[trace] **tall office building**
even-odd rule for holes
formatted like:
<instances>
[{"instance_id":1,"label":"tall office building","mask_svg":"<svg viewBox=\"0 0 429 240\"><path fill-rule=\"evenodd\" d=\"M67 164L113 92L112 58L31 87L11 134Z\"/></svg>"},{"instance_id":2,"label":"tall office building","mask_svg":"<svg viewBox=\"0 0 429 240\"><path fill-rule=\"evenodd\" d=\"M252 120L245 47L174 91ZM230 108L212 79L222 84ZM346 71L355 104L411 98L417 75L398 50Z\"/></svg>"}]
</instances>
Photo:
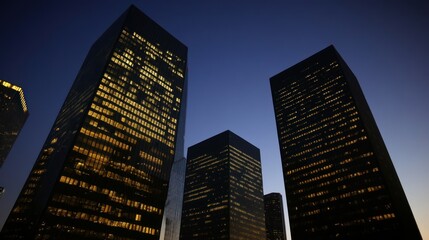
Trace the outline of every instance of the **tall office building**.
<instances>
[{"instance_id":1,"label":"tall office building","mask_svg":"<svg viewBox=\"0 0 429 240\"><path fill-rule=\"evenodd\" d=\"M6 158L14 143L28 116L28 111L22 88L0 79L0 169Z\"/></svg>"},{"instance_id":2,"label":"tall office building","mask_svg":"<svg viewBox=\"0 0 429 240\"><path fill-rule=\"evenodd\" d=\"M352 72L332 45L325 49L280 73L270 78L282 161L292 239L421 239L417 225L387 150L356 78Z\"/></svg>"},{"instance_id":3,"label":"tall office building","mask_svg":"<svg viewBox=\"0 0 429 240\"><path fill-rule=\"evenodd\" d=\"M280 193L270 193L265 195L264 194L265 217L265 224L266 230L267 240L286 240L286 235L284 215L282 196Z\"/></svg>"},{"instance_id":4,"label":"tall office building","mask_svg":"<svg viewBox=\"0 0 429 240\"><path fill-rule=\"evenodd\" d=\"M201 240L234 239L260 240L265 238L263 194L260 155L259 149L230 131L226 131L188 148L187 163L180 238L184 240L201 239Z\"/></svg>"},{"instance_id":5,"label":"tall office building","mask_svg":"<svg viewBox=\"0 0 429 240\"><path fill-rule=\"evenodd\" d=\"M3 239L159 239L160 231L170 172L176 153L182 153L181 146L182 136L179 136L181 123L180 115L184 93L187 52L187 47L180 42L132 5L94 44L90 50L62 107L53 127L2 231Z\"/></svg>"}]
</instances>

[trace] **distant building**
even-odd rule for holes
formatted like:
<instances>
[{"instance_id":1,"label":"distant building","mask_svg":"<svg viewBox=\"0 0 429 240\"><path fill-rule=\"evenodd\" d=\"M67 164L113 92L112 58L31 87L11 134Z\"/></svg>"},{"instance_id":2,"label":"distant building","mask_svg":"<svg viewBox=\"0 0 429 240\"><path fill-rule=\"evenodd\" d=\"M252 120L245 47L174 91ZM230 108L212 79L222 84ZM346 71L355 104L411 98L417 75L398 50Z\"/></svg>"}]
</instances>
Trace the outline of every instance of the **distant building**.
<instances>
[{"instance_id":1,"label":"distant building","mask_svg":"<svg viewBox=\"0 0 429 240\"><path fill-rule=\"evenodd\" d=\"M0 168L6 159L26 120L28 116L28 111L22 88L18 86L12 84L3 80L0 80Z\"/></svg>"},{"instance_id":2,"label":"distant building","mask_svg":"<svg viewBox=\"0 0 429 240\"><path fill-rule=\"evenodd\" d=\"M182 219L180 236L182 240L192 240L199 239L203 240L234 239L260 240L265 238L265 230L263 196L260 154L260 150L230 131L226 131L190 147L188 151Z\"/></svg>"},{"instance_id":3,"label":"distant building","mask_svg":"<svg viewBox=\"0 0 429 240\"><path fill-rule=\"evenodd\" d=\"M417 225L389 155L358 82L355 76L332 45L271 78L271 87L282 161L292 239L421 239Z\"/></svg>"},{"instance_id":4,"label":"distant building","mask_svg":"<svg viewBox=\"0 0 429 240\"><path fill-rule=\"evenodd\" d=\"M131 6L92 46L63 105L53 127L0 235L2 239L159 239L171 168L175 159L181 158L183 143L181 114L185 89L187 57L187 47L135 7Z\"/></svg>"},{"instance_id":5,"label":"distant building","mask_svg":"<svg viewBox=\"0 0 429 240\"><path fill-rule=\"evenodd\" d=\"M282 195L279 193L270 193L265 195L264 194L265 217L265 224L266 230L267 240L286 240L286 236L285 223L284 217L285 217L283 208L282 199Z\"/></svg>"}]
</instances>

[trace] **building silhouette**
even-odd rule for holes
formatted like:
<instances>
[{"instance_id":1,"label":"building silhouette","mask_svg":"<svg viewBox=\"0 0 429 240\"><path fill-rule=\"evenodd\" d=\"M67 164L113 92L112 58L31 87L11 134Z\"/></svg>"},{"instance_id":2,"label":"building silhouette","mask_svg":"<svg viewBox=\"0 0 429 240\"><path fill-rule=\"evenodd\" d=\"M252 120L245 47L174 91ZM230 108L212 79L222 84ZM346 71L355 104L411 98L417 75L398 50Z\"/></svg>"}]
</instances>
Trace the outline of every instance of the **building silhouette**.
<instances>
[{"instance_id":1,"label":"building silhouette","mask_svg":"<svg viewBox=\"0 0 429 240\"><path fill-rule=\"evenodd\" d=\"M0 168L1 168L8 155L24 124L29 115L23 91L21 87L15 85L3 80L0 80Z\"/></svg>"},{"instance_id":2,"label":"building silhouette","mask_svg":"<svg viewBox=\"0 0 429 240\"><path fill-rule=\"evenodd\" d=\"M389 155L358 82L355 76L332 45L278 74L270 78L283 170L292 239L421 239L417 225Z\"/></svg>"},{"instance_id":3,"label":"building silhouette","mask_svg":"<svg viewBox=\"0 0 429 240\"><path fill-rule=\"evenodd\" d=\"M160 231L170 172L174 159L181 158L183 143L183 132L179 128L184 125L179 117L183 102L187 54L187 47L180 42L135 7L131 5L92 46L78 74L36 162L2 230L1 239L159 239Z\"/></svg>"},{"instance_id":4,"label":"building silhouette","mask_svg":"<svg viewBox=\"0 0 429 240\"><path fill-rule=\"evenodd\" d=\"M203 240L216 239L265 239L265 230L261 166L259 149L230 131L226 131L219 134L188 148L187 163L180 239L186 240L199 239Z\"/></svg>"},{"instance_id":5,"label":"building silhouette","mask_svg":"<svg viewBox=\"0 0 429 240\"><path fill-rule=\"evenodd\" d=\"M271 193L264 195L265 222L267 240L286 240L285 220L284 219L285 215L284 214L282 199L282 195L279 193Z\"/></svg>"}]
</instances>

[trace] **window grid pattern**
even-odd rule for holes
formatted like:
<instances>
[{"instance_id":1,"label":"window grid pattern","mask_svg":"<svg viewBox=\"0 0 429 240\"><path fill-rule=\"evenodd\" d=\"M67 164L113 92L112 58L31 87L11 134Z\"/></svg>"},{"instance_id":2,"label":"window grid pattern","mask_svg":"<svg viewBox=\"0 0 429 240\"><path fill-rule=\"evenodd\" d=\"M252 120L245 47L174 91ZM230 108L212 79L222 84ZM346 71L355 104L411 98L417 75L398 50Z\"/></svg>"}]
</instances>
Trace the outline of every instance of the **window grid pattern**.
<instances>
[{"instance_id":1,"label":"window grid pattern","mask_svg":"<svg viewBox=\"0 0 429 240\"><path fill-rule=\"evenodd\" d=\"M228 146L224 146L217 155L208 153L192 157L188 157L187 169L186 171L181 230L181 239L229 239L229 207L228 166Z\"/></svg>"},{"instance_id":2,"label":"window grid pattern","mask_svg":"<svg viewBox=\"0 0 429 240\"><path fill-rule=\"evenodd\" d=\"M73 85L23 189L2 231L2 236L6 239L78 239L158 239L168 184L169 172L175 156L177 133L185 80L186 58L187 48L138 10L132 6L96 42L91 49ZM146 20L150 28L142 29L141 26Z\"/></svg>"},{"instance_id":3,"label":"window grid pattern","mask_svg":"<svg viewBox=\"0 0 429 240\"><path fill-rule=\"evenodd\" d=\"M0 168L6 159L16 139L28 116L28 111L22 88L3 80L0 80Z\"/></svg>"},{"instance_id":4,"label":"window grid pattern","mask_svg":"<svg viewBox=\"0 0 429 240\"><path fill-rule=\"evenodd\" d=\"M259 158L259 150L245 142L228 131L227 131L193 146L188 151L188 163L186 173L181 233L181 239L214 239L265 239L265 234L261 166Z\"/></svg>"},{"instance_id":5,"label":"window grid pattern","mask_svg":"<svg viewBox=\"0 0 429 240\"><path fill-rule=\"evenodd\" d=\"M328 57L324 59L310 60L306 61L305 66L289 75L272 77L273 98L280 144L287 196L291 231L298 239L303 239L363 236L367 234L393 229L398 225L390 196L378 165L378 161L358 109L351 94L349 85L337 59Z\"/></svg>"},{"instance_id":6,"label":"window grid pattern","mask_svg":"<svg viewBox=\"0 0 429 240\"><path fill-rule=\"evenodd\" d=\"M283 205L282 201L282 197L280 193L271 193L264 196L265 221L267 240L286 240L286 235L284 215Z\"/></svg>"},{"instance_id":7,"label":"window grid pattern","mask_svg":"<svg viewBox=\"0 0 429 240\"><path fill-rule=\"evenodd\" d=\"M155 201L166 193L165 178L165 171L174 158L175 137L179 113L183 78L183 69L175 66L183 61L169 51L164 51L135 32L130 32L127 28L123 29L91 104L82 126L77 134L72 150L55 190L44 221L49 222L63 222L54 226L56 231L97 238L133 239L137 236L145 236L149 239L156 239L160 230L152 219L162 219L163 202ZM52 232L52 226L44 227L43 223L39 230L40 239L44 238L44 232Z\"/></svg>"}]
</instances>

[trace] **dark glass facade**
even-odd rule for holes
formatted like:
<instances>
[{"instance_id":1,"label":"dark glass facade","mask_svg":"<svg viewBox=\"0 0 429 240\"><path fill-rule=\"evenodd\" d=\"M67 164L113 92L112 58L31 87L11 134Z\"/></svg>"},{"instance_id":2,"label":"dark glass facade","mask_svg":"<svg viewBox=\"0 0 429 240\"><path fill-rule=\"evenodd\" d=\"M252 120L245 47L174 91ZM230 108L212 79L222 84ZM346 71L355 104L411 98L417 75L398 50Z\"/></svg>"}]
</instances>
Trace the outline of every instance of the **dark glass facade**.
<instances>
[{"instance_id":1,"label":"dark glass facade","mask_svg":"<svg viewBox=\"0 0 429 240\"><path fill-rule=\"evenodd\" d=\"M355 76L333 46L329 47L276 75L270 79L282 161L292 239L421 239L419 231L391 160L364 96Z\"/></svg>"},{"instance_id":2,"label":"dark glass facade","mask_svg":"<svg viewBox=\"0 0 429 240\"><path fill-rule=\"evenodd\" d=\"M186 240L197 239L206 240L213 239L242 239L255 240L265 239L265 230L263 196L260 156L259 149L230 131L226 131L188 148L188 161L186 171L180 239Z\"/></svg>"},{"instance_id":3,"label":"dark glass facade","mask_svg":"<svg viewBox=\"0 0 429 240\"><path fill-rule=\"evenodd\" d=\"M282 196L280 193L271 193L264 195L265 218L265 221L267 240L286 240L286 235L284 215Z\"/></svg>"},{"instance_id":4,"label":"dark glass facade","mask_svg":"<svg viewBox=\"0 0 429 240\"><path fill-rule=\"evenodd\" d=\"M3 80L0 80L0 169L3 164L25 122L28 117L28 111L22 88Z\"/></svg>"},{"instance_id":5,"label":"dark glass facade","mask_svg":"<svg viewBox=\"0 0 429 240\"><path fill-rule=\"evenodd\" d=\"M159 239L162 218L171 167L178 151L176 143L182 141L179 117L183 103L187 53L187 47L177 40L135 7L131 6L95 43L90 50L61 109L57 119L2 231L1 239Z\"/></svg>"}]
</instances>

